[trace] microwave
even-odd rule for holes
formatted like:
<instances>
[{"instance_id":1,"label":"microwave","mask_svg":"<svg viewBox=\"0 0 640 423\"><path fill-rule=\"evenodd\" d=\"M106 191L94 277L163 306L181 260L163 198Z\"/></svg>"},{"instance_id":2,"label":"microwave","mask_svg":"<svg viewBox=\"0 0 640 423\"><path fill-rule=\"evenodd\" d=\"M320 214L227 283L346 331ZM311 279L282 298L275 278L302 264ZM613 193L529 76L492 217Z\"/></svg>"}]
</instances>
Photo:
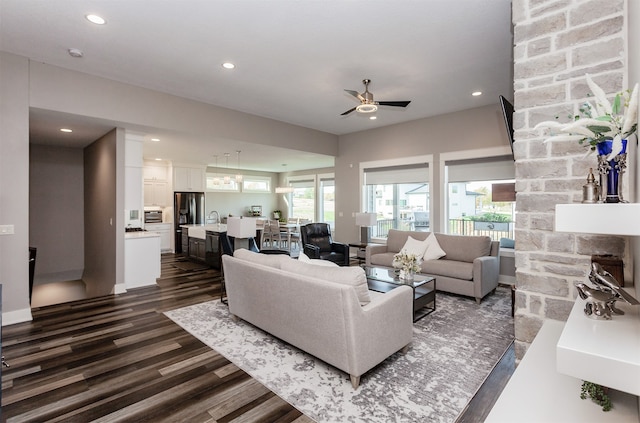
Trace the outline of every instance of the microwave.
<instances>
[{"instance_id":1,"label":"microwave","mask_svg":"<svg viewBox=\"0 0 640 423\"><path fill-rule=\"evenodd\" d=\"M144 222L147 223L162 223L162 211L156 210L152 211L145 211L144 214Z\"/></svg>"}]
</instances>

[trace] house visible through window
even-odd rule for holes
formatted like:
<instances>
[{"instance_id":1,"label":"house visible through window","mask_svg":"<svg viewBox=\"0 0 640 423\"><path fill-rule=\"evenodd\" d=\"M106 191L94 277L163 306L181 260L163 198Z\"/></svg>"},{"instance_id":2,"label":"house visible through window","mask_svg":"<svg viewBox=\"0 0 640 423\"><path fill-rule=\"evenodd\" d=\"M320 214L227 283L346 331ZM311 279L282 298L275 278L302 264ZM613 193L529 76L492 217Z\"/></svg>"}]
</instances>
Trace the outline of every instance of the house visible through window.
<instances>
[{"instance_id":1,"label":"house visible through window","mask_svg":"<svg viewBox=\"0 0 640 423\"><path fill-rule=\"evenodd\" d=\"M426 163L410 165L364 169L364 211L377 213L377 226L372 229L372 237L381 238L386 238L390 229L428 231L430 227L429 204L430 200L428 167Z\"/></svg>"}]
</instances>

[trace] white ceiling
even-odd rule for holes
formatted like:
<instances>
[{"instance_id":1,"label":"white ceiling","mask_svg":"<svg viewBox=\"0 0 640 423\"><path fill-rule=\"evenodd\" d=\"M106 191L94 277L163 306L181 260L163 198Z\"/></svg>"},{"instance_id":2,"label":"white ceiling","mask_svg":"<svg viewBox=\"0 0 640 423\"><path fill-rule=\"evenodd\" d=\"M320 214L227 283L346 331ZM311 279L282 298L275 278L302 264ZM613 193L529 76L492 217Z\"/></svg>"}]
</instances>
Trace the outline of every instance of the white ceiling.
<instances>
[{"instance_id":1,"label":"white ceiling","mask_svg":"<svg viewBox=\"0 0 640 423\"><path fill-rule=\"evenodd\" d=\"M277 120L339 135L496 103L500 94L512 97L512 71L511 0L320 0L128 0L1 0L0 5L0 49L38 61ZM68 146L91 141L117 124L39 110L31 110L31 142L66 142ZM275 171L292 170L333 165L333 158L228 142L219 153L241 151L241 168ZM208 140L181 140L179 149L173 148L170 140L179 134L158 134L164 142L145 144L145 156L202 162L200 144ZM355 112L347 116L339 115L359 103L343 89L363 91L363 78L372 79L370 90L377 101L412 100L407 109L380 106L375 122ZM59 127L74 124L73 143L60 138ZM108 23L98 27L83 18L89 13L100 14ZM72 58L67 51L70 47L83 50L84 58ZM220 65L227 60L235 63L237 68L229 72ZM148 133L154 128L128 128ZM471 97L471 91L483 91L480 97Z\"/></svg>"}]
</instances>

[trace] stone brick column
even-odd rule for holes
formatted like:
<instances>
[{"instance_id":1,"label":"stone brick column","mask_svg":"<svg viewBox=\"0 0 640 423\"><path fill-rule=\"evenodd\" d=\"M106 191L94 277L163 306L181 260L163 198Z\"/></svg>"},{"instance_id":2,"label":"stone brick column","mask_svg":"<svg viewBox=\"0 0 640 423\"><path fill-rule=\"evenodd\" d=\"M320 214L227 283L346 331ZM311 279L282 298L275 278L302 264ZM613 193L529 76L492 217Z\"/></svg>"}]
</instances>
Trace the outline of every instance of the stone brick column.
<instances>
[{"instance_id":1,"label":"stone brick column","mask_svg":"<svg viewBox=\"0 0 640 423\"><path fill-rule=\"evenodd\" d=\"M581 202L582 188L590 167L596 168L596 155L584 156L587 150L576 142L560 142L544 143L545 136L532 129L537 123L558 117L561 122L569 122L568 116L578 114L580 104L586 100L589 91L584 74L590 74L596 83L612 96L626 87L627 65L626 0L513 0L514 48L514 114L517 200L516 205L516 312L515 316L516 356L521 358L546 319L566 321L576 296L574 282L584 281L588 274L591 254L607 254L624 255L625 238L554 232L555 204Z\"/></svg>"}]
</instances>

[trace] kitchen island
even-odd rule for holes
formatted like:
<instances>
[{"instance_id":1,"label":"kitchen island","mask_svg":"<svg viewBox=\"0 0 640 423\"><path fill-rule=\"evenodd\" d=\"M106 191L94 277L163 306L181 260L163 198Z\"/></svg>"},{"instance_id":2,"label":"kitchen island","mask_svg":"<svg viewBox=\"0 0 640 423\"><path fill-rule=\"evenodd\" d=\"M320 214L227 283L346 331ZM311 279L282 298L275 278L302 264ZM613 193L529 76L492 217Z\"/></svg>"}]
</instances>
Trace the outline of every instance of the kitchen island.
<instances>
[{"instance_id":1,"label":"kitchen island","mask_svg":"<svg viewBox=\"0 0 640 423\"><path fill-rule=\"evenodd\" d=\"M191 260L199 262L203 262L212 267L219 270L221 269L221 264L222 248L220 238L220 233L226 233L227 229L227 225L223 224L189 224L180 226L183 228L182 235L182 253Z\"/></svg>"},{"instance_id":2,"label":"kitchen island","mask_svg":"<svg viewBox=\"0 0 640 423\"><path fill-rule=\"evenodd\" d=\"M124 270L124 276L125 288L128 289L151 285L155 284L161 273L161 256L160 247L161 237L160 233L148 231L139 231L137 232L125 232L125 242L124 251L125 255Z\"/></svg>"}]
</instances>

